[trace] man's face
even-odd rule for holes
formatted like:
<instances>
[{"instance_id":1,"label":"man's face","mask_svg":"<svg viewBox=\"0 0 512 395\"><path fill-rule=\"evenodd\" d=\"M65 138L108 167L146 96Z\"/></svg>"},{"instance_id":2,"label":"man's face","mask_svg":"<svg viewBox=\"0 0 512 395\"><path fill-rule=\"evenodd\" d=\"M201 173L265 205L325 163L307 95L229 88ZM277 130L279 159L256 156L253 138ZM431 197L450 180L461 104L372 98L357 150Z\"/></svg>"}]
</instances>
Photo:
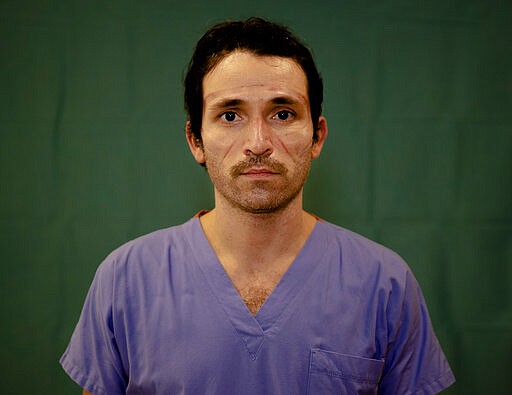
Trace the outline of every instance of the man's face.
<instances>
[{"instance_id":1,"label":"man's face","mask_svg":"<svg viewBox=\"0 0 512 395\"><path fill-rule=\"evenodd\" d=\"M319 156L327 131L325 119L320 118L317 142L313 142L313 129L305 74L299 65L291 59L279 57L257 56L248 52L236 51L225 57L203 80L203 99L202 144L196 143L189 132L188 141L195 159L200 163L205 163L215 189L216 206L225 203L251 213L265 213L277 211L296 199L302 197L302 188L308 174L311 160Z\"/></svg>"}]
</instances>

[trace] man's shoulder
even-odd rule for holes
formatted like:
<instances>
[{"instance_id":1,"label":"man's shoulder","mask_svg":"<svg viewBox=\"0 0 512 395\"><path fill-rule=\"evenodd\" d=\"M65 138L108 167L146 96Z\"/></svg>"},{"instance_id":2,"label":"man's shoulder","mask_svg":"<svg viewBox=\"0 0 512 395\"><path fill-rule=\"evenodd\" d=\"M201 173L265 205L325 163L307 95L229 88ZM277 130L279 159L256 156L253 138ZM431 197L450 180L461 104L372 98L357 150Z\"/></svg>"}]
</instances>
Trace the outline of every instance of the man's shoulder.
<instances>
[{"instance_id":1,"label":"man's shoulder","mask_svg":"<svg viewBox=\"0 0 512 395\"><path fill-rule=\"evenodd\" d=\"M175 254L183 253L185 249L189 248L190 240L193 235L197 219L193 218L182 224L156 230L133 239L123 244L112 251L105 259L103 263L106 264L112 263L117 265L121 265L130 262L150 262L159 259L172 251Z\"/></svg>"},{"instance_id":2,"label":"man's shoulder","mask_svg":"<svg viewBox=\"0 0 512 395\"><path fill-rule=\"evenodd\" d=\"M361 249L370 253L375 253L381 255L387 255L395 257L400 257L395 251L357 232L330 222L322 220L318 223L330 237L331 241L335 241L346 247Z\"/></svg>"},{"instance_id":3,"label":"man's shoulder","mask_svg":"<svg viewBox=\"0 0 512 395\"><path fill-rule=\"evenodd\" d=\"M319 221L319 226L324 234L330 249L339 254L342 261L346 263L349 262L356 264L359 268L375 269L389 271L397 271L403 273L410 270L408 266L403 259L398 253L374 240L341 226L325 221Z\"/></svg>"}]
</instances>

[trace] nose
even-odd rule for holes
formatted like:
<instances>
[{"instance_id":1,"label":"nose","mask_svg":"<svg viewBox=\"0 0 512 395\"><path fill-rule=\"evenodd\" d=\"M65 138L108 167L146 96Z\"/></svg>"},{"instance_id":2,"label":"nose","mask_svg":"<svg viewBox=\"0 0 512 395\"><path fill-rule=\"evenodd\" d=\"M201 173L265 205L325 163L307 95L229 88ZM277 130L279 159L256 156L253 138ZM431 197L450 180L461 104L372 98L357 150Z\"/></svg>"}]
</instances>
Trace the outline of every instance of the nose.
<instances>
[{"instance_id":1,"label":"nose","mask_svg":"<svg viewBox=\"0 0 512 395\"><path fill-rule=\"evenodd\" d=\"M258 118L253 120L249 125L247 133L247 137L244 149L244 155L252 157L269 156L273 153L272 135L272 131L269 125L267 125L263 119Z\"/></svg>"}]
</instances>

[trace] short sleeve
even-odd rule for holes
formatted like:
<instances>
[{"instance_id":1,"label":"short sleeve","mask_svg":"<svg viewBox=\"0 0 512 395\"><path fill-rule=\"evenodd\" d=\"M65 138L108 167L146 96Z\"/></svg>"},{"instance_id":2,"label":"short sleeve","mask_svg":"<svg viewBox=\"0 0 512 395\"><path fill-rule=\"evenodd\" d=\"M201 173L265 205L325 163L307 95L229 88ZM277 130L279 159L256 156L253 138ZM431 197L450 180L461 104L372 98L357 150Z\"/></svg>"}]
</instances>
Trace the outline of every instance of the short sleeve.
<instances>
[{"instance_id":1,"label":"short sleeve","mask_svg":"<svg viewBox=\"0 0 512 395\"><path fill-rule=\"evenodd\" d=\"M99 267L87 295L81 315L67 348L60 360L61 365L68 375L79 385L95 395L106 395L125 394L126 382L126 377L114 335L112 314L113 308L113 300L114 262L105 261Z\"/></svg>"},{"instance_id":2,"label":"short sleeve","mask_svg":"<svg viewBox=\"0 0 512 395\"><path fill-rule=\"evenodd\" d=\"M434 332L420 287L410 271L406 271L405 284L402 288L396 284L393 288L394 297L389 300L401 299L401 303L388 307L389 335L388 353L382 379L379 388L379 394L383 395L400 394L436 394L454 383L455 379Z\"/></svg>"}]
</instances>

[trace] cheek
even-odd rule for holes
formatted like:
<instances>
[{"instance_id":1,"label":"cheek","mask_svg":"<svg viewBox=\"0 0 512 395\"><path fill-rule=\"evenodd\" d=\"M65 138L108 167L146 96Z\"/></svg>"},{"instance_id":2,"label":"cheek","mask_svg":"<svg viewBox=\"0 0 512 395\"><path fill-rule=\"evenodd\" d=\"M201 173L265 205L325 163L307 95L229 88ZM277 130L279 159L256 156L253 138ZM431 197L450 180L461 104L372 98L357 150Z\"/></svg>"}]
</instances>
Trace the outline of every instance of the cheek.
<instances>
[{"instance_id":1,"label":"cheek","mask_svg":"<svg viewBox=\"0 0 512 395\"><path fill-rule=\"evenodd\" d=\"M313 143L312 138L312 134L311 136L303 134L290 134L277 139L276 140L276 145L278 149L284 152L288 155L292 157L297 157L297 160L301 160L304 156L310 157Z\"/></svg>"},{"instance_id":2,"label":"cheek","mask_svg":"<svg viewBox=\"0 0 512 395\"><path fill-rule=\"evenodd\" d=\"M223 161L229 157L233 156L236 148L236 144L235 141L228 141L224 138L220 137L215 139L213 135L211 137L205 140L203 137L203 141L204 151L206 156L209 160L213 160L214 162L219 163Z\"/></svg>"}]
</instances>

